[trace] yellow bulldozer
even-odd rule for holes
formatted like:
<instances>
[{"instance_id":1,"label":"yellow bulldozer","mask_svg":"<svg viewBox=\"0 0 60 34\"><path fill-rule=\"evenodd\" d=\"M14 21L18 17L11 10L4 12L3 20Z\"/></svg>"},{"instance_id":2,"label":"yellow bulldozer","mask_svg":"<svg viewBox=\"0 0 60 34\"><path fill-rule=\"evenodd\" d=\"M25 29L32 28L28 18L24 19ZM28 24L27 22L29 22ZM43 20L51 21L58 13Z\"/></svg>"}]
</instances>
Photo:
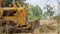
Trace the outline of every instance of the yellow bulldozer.
<instances>
[{"instance_id":1,"label":"yellow bulldozer","mask_svg":"<svg viewBox=\"0 0 60 34\"><path fill-rule=\"evenodd\" d=\"M0 32L4 33L5 32L12 34L13 32L17 33L22 32L30 32L34 29L31 29L35 27L32 27L32 23L28 21L28 13L27 15L28 4L22 5L24 6L21 6L18 0L16 1L13 0L11 3L10 5L9 3L9 7L5 7L4 3L5 5L5 2L1 3L3 1L0 1ZM17 5L18 5L18 6L17 7ZM35 25L36 25L36 24L35 23Z\"/></svg>"}]
</instances>

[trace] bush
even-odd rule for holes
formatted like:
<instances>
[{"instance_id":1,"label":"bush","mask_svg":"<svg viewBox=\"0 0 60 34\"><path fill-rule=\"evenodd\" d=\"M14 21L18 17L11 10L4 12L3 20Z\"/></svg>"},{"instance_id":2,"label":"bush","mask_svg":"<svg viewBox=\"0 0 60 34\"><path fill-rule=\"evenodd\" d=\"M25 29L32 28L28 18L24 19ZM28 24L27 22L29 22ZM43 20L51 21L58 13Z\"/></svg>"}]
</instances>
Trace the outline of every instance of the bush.
<instances>
[{"instance_id":1,"label":"bush","mask_svg":"<svg viewBox=\"0 0 60 34\"><path fill-rule=\"evenodd\" d=\"M39 28L40 32L47 32L45 33L51 32L56 30L55 26L48 25L50 26L46 25L43 25Z\"/></svg>"}]
</instances>

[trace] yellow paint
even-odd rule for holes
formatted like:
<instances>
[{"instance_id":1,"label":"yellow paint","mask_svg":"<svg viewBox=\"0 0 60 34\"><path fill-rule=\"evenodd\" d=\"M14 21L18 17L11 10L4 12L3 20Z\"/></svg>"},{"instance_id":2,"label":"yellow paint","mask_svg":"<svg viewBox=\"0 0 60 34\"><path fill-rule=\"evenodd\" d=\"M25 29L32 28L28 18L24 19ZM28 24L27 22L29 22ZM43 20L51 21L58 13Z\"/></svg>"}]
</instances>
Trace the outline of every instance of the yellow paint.
<instances>
[{"instance_id":1,"label":"yellow paint","mask_svg":"<svg viewBox=\"0 0 60 34\"><path fill-rule=\"evenodd\" d=\"M13 6L12 8L8 7L1 8L3 13L4 10L8 10L9 11L13 9L13 10L17 10L17 13L13 15L16 15L14 16L4 16L3 18L6 20L13 20L17 21L17 23L21 25L25 25L26 23L27 13L26 9L27 11L27 6L25 4L22 8L18 1L16 1L16 2L19 7L18 8L14 2L12 2ZM28 28L32 25L28 24L27 28Z\"/></svg>"},{"instance_id":2,"label":"yellow paint","mask_svg":"<svg viewBox=\"0 0 60 34\"><path fill-rule=\"evenodd\" d=\"M17 1L16 2L19 7L21 7L20 3Z\"/></svg>"}]
</instances>

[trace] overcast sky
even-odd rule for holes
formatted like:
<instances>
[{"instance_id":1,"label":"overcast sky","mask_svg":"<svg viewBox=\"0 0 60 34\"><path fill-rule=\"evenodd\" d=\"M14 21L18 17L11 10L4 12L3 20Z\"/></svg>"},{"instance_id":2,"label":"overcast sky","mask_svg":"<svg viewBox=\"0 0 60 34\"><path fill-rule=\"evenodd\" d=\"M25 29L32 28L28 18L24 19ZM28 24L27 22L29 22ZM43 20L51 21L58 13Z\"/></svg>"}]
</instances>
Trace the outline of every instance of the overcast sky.
<instances>
[{"instance_id":1,"label":"overcast sky","mask_svg":"<svg viewBox=\"0 0 60 34\"><path fill-rule=\"evenodd\" d=\"M52 4L50 5L54 8L55 12L56 10L55 15L58 14L57 9L58 3L57 5L57 0L28 0L25 2L35 5L39 5L43 10L43 7L47 4L45 3L50 4Z\"/></svg>"},{"instance_id":2,"label":"overcast sky","mask_svg":"<svg viewBox=\"0 0 60 34\"><path fill-rule=\"evenodd\" d=\"M34 5L38 5L42 7L47 3L48 4L52 4L52 5L56 6L57 2L57 0L27 0L26 2L30 3ZM48 1L49 2L47 2L47 1Z\"/></svg>"}]
</instances>

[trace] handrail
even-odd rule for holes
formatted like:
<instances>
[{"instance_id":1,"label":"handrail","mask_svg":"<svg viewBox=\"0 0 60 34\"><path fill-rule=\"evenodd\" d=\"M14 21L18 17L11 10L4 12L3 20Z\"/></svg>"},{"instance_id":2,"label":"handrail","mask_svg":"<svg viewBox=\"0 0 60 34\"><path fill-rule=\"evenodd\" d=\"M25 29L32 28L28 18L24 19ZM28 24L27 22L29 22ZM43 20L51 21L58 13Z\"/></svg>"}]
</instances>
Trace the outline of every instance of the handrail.
<instances>
[{"instance_id":1,"label":"handrail","mask_svg":"<svg viewBox=\"0 0 60 34\"><path fill-rule=\"evenodd\" d=\"M16 2L19 7L21 7L20 3L17 1Z\"/></svg>"},{"instance_id":2,"label":"handrail","mask_svg":"<svg viewBox=\"0 0 60 34\"><path fill-rule=\"evenodd\" d=\"M12 3L14 8L17 9L17 7L15 3L13 1Z\"/></svg>"},{"instance_id":3,"label":"handrail","mask_svg":"<svg viewBox=\"0 0 60 34\"><path fill-rule=\"evenodd\" d=\"M5 8L0 8L3 10L8 10L15 9L13 10L17 9L13 7L9 8L11 7L7 8L9 7ZM17 8L19 10L23 9L23 7L18 7L20 8Z\"/></svg>"}]
</instances>

